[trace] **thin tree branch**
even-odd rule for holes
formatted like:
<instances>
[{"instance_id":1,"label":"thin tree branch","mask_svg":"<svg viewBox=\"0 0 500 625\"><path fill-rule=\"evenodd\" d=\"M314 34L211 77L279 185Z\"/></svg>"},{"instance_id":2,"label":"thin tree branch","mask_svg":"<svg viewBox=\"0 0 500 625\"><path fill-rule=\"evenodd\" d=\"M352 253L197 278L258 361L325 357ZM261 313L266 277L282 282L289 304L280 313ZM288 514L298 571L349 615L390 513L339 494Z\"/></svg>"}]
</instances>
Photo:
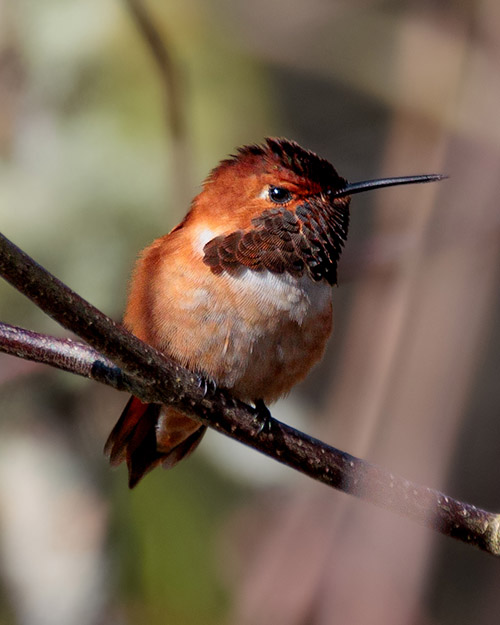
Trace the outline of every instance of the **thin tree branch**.
<instances>
[{"instance_id":1,"label":"thin tree branch","mask_svg":"<svg viewBox=\"0 0 500 625\"><path fill-rule=\"evenodd\" d=\"M167 124L173 138L183 138L185 134L185 122L181 100L180 82L178 73L172 56L166 44L165 38L160 33L141 0L124 0L138 31L142 36L158 69L161 83L165 92L165 97L168 102L166 109Z\"/></svg>"},{"instance_id":2,"label":"thin tree branch","mask_svg":"<svg viewBox=\"0 0 500 625\"><path fill-rule=\"evenodd\" d=\"M189 152L187 126L181 77L171 47L169 39L158 29L143 0L124 0L137 31L141 35L158 71L159 83L163 91L164 116L172 148L172 155L170 167L170 180L171 198L173 206L187 206L192 194L190 172Z\"/></svg>"},{"instance_id":3,"label":"thin tree branch","mask_svg":"<svg viewBox=\"0 0 500 625\"><path fill-rule=\"evenodd\" d=\"M173 404L189 416L218 431L245 444L314 479L400 514L445 534L466 542L495 555L500 555L500 516L454 499L429 488L416 485L383 469L327 445L272 418L269 429L260 432L254 409L232 398L225 392L216 390L207 395L199 377L177 365L135 337L72 291L0 234L0 274L62 325L90 343L92 347L72 341L54 338L2 324L0 328L0 350L28 359L46 363L77 374L92 378L116 388L128 390L144 401Z\"/></svg>"},{"instance_id":4,"label":"thin tree branch","mask_svg":"<svg viewBox=\"0 0 500 625\"><path fill-rule=\"evenodd\" d=\"M68 339L64 339L38 333L5 323L0 323L0 351L30 361L49 365L58 369L98 381L121 391L134 392L135 388L133 378L117 367L114 363L86 344Z\"/></svg>"}]
</instances>

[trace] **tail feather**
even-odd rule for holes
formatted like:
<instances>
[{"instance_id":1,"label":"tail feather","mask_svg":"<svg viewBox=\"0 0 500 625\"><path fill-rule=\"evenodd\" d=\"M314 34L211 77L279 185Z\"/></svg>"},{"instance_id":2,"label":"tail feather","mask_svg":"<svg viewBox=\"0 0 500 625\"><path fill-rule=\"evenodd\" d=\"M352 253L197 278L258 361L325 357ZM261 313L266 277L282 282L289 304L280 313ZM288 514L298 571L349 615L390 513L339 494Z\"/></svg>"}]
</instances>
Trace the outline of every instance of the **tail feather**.
<instances>
[{"instance_id":1,"label":"tail feather","mask_svg":"<svg viewBox=\"0 0 500 625\"><path fill-rule=\"evenodd\" d=\"M160 464L167 468L171 468L195 449L201 440L206 428L172 408L156 404L145 404L132 395L108 438L104 450L113 467L126 460L129 474L129 487L133 488L147 473Z\"/></svg>"},{"instance_id":2,"label":"tail feather","mask_svg":"<svg viewBox=\"0 0 500 625\"><path fill-rule=\"evenodd\" d=\"M206 431L206 426L200 426L197 430L185 439L185 440L174 447L166 454L161 457L161 464L164 469L169 469L176 465L180 461L192 453L197 447Z\"/></svg>"},{"instance_id":3,"label":"tail feather","mask_svg":"<svg viewBox=\"0 0 500 625\"><path fill-rule=\"evenodd\" d=\"M147 413L155 412L155 405L159 413L160 405L150 404L145 404L135 397L131 396L122 412L120 417L111 432L106 442L104 449L104 453L109 459L111 465L116 466L126 460L127 448L137 426L140 420L144 417L149 421Z\"/></svg>"}]
</instances>

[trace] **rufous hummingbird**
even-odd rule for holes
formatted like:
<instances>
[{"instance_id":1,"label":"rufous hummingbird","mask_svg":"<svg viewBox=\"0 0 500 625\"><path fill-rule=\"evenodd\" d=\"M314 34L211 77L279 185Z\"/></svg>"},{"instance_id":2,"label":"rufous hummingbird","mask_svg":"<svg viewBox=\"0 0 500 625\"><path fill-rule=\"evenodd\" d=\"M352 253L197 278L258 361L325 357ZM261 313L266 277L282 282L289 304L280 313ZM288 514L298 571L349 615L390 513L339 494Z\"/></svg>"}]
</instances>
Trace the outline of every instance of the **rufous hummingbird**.
<instances>
[{"instance_id":1,"label":"rufous hummingbird","mask_svg":"<svg viewBox=\"0 0 500 625\"><path fill-rule=\"evenodd\" d=\"M348 232L350 195L385 186L435 181L444 177L440 175L411 176L347 183L328 161L286 139L267 138L264 144L241 147L236 155L222 162L211 172L182 222L166 235L156 240L141 253L132 277L124 322L129 331L187 368L266 413L265 405L288 393L322 356L332 327L332 286L337 283L337 264ZM147 404L132 396L108 439L105 449L112 465L127 461L130 488L158 464L170 468L196 448L207 428L169 405Z\"/></svg>"}]
</instances>

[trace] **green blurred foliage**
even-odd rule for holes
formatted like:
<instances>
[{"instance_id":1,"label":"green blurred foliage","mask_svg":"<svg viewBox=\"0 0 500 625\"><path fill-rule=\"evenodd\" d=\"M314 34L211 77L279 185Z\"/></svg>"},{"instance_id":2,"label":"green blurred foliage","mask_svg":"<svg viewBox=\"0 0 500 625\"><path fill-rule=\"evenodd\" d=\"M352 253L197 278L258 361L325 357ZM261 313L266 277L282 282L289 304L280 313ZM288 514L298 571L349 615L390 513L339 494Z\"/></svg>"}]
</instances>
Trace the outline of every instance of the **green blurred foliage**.
<instances>
[{"instance_id":1,"label":"green blurred foliage","mask_svg":"<svg viewBox=\"0 0 500 625\"><path fill-rule=\"evenodd\" d=\"M118 319L124 306L127 280L137 252L154 238L167 232L184 214L188 206L172 205L172 159L176 158L166 121L164 90L151 54L129 15L126 4L93 0L48 0L42 3L20 0L7 6L1 34L0 53L7 48L14 54L18 76L12 96L16 104L8 112L13 131L3 139L0 163L0 222L2 231L62 280L110 315ZM238 498L239 489L195 459L168 475L158 470L130 494L123 471L112 475L112 533L110 543L114 565L110 586L116 586L116 598L110 603L125 606L127 623L220 623L228 602L215 565L220 520ZM205 14L207 6L202 0L185 2L151 2L149 8L179 70L190 167L188 196L193 196L211 167L239 143L259 140L270 129L271 107L267 97L266 74L258 62L235 49L233 42ZM5 282L0 282L0 318L4 321L60 335L65 333ZM58 376L51 384L74 388L72 376ZM95 435L94 445L99 448L103 441Z\"/></svg>"},{"instance_id":2,"label":"green blurred foliage","mask_svg":"<svg viewBox=\"0 0 500 625\"><path fill-rule=\"evenodd\" d=\"M227 587L222 587L223 576L218 565L225 519L242 499L243 490L210 468L204 461L196 458L180 465L177 471L166 474L160 471L153 472L132 494L126 487L126 479L123 471L115 483L113 502L112 540L116 566L121 582L121 594L130 614L135 616L136 622L147 622L153 625L168 622L184 625L220 623L227 607Z\"/></svg>"},{"instance_id":3,"label":"green blurred foliage","mask_svg":"<svg viewBox=\"0 0 500 625\"><path fill-rule=\"evenodd\" d=\"M55 0L38 4L22 0L8 7L8 26L4 26L5 45L14 50L22 76L11 121L15 128L0 164L0 213L3 231L81 294L112 315L119 316L124 304L126 282L135 255L145 244L169 230L184 214L188 205L172 206L171 160L176 157L166 123L163 88L151 55L129 16L125 4ZM255 61L236 51L204 17L204 2L172 3L151 3L152 13L180 70L183 107L186 117L192 181L187 197L192 197L210 168L240 142L259 140L270 126L264 72ZM4 284L0 285L0 316L7 321L53 330L45 318Z\"/></svg>"}]
</instances>

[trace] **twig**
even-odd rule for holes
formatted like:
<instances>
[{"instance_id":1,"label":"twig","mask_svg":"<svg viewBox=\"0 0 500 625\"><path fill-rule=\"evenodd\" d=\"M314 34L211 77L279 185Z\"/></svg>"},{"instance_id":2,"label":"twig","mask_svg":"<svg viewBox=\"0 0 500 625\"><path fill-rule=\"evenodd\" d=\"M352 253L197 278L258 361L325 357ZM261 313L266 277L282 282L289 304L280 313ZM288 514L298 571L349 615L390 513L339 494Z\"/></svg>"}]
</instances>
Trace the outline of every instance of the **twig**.
<instances>
[{"instance_id":1,"label":"twig","mask_svg":"<svg viewBox=\"0 0 500 625\"><path fill-rule=\"evenodd\" d=\"M183 91L179 72L164 33L161 34L154 21L147 10L142 0L124 0L127 7L137 29L144 41L158 70L159 82L163 90L165 121L172 145L171 174L170 179L171 199L174 206L187 206L191 196L189 157L186 116L184 112Z\"/></svg>"},{"instance_id":2,"label":"twig","mask_svg":"<svg viewBox=\"0 0 500 625\"><path fill-rule=\"evenodd\" d=\"M167 125L174 138L182 138L185 133L185 124L180 94L179 79L173 59L165 42L165 38L159 32L141 0L125 0L137 28L149 49L158 69L165 96L168 101L167 112Z\"/></svg>"},{"instance_id":3,"label":"twig","mask_svg":"<svg viewBox=\"0 0 500 625\"><path fill-rule=\"evenodd\" d=\"M473 545L495 555L500 555L500 516L456 500L430 488L418 486L385 470L329 446L272 418L269 430L260 431L252 408L217 390L207 396L198 377L174 363L129 333L72 291L0 234L0 274L60 323L90 343L92 347L71 341L58 339L2 324L0 328L0 350L28 359L46 363L133 393L144 401L173 404L191 417L323 483L403 515L438 531Z\"/></svg>"},{"instance_id":4,"label":"twig","mask_svg":"<svg viewBox=\"0 0 500 625\"><path fill-rule=\"evenodd\" d=\"M134 392L135 388L133 378L125 373L112 362L88 345L69 339L64 339L38 333L4 323L0 323L0 351L30 361L44 364L109 385L117 390Z\"/></svg>"}]
</instances>

